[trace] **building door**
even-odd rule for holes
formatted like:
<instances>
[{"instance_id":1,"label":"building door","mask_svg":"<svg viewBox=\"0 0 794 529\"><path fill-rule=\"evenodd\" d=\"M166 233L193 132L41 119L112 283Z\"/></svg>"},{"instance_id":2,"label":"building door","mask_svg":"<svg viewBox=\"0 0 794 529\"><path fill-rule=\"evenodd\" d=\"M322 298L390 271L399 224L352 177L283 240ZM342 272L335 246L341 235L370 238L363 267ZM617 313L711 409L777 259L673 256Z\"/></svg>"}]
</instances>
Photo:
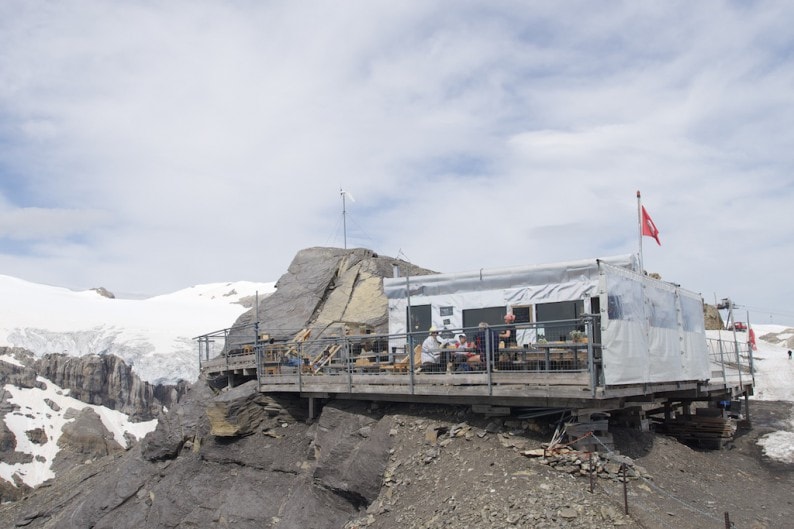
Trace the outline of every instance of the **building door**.
<instances>
[{"instance_id":1,"label":"building door","mask_svg":"<svg viewBox=\"0 0 794 529\"><path fill-rule=\"evenodd\" d=\"M413 343L420 343L427 337L429 328L432 324L431 305L412 306L410 308L410 317L408 317L409 310L407 309L406 321L410 322L408 330L411 335Z\"/></svg>"}]
</instances>

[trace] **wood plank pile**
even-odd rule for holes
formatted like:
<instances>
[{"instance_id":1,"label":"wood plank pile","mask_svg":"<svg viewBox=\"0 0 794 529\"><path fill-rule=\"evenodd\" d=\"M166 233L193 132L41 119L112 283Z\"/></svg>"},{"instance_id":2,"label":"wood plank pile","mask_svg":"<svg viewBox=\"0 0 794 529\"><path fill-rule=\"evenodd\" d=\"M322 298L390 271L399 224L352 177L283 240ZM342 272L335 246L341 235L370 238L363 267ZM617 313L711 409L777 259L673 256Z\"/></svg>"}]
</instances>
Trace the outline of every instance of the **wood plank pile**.
<instances>
[{"instance_id":1,"label":"wood plank pile","mask_svg":"<svg viewBox=\"0 0 794 529\"><path fill-rule=\"evenodd\" d=\"M682 442L693 444L703 448L720 449L733 439L736 429L735 421L727 417L723 417L720 410L698 409L696 415L680 416L666 422L662 422L657 426L657 430L672 435Z\"/></svg>"},{"instance_id":2,"label":"wood plank pile","mask_svg":"<svg viewBox=\"0 0 794 529\"><path fill-rule=\"evenodd\" d=\"M579 416L579 422L569 422L565 424L565 432L571 441L577 440L572 445L576 450L584 452L595 452L614 449L614 441L612 435L608 431L608 418L597 419L593 418L586 418Z\"/></svg>"}]
</instances>

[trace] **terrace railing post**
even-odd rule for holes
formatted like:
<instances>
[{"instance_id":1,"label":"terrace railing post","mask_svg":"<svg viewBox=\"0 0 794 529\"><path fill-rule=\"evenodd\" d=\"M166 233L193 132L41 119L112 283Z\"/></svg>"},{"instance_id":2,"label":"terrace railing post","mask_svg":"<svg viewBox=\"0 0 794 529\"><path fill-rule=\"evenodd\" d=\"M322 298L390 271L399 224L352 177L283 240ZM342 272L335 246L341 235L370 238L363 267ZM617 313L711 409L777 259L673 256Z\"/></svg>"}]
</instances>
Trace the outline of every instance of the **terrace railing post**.
<instances>
[{"instance_id":1,"label":"terrace railing post","mask_svg":"<svg viewBox=\"0 0 794 529\"><path fill-rule=\"evenodd\" d=\"M722 373L723 378L724 388L728 388L725 366L724 351L723 344L722 340L718 340L719 349L720 355L720 362Z\"/></svg>"},{"instance_id":2,"label":"terrace railing post","mask_svg":"<svg viewBox=\"0 0 794 529\"><path fill-rule=\"evenodd\" d=\"M742 365L741 361L739 348L738 341L735 336L735 325L734 328L734 344L736 359L738 376L739 378L739 388L741 389L743 388L742 375Z\"/></svg>"},{"instance_id":3,"label":"terrace railing post","mask_svg":"<svg viewBox=\"0 0 794 529\"><path fill-rule=\"evenodd\" d=\"M262 353L260 349L258 341L259 335L259 323L258 321L254 323L254 346L256 366L257 386L258 390L261 390L262 372Z\"/></svg>"},{"instance_id":4,"label":"terrace railing post","mask_svg":"<svg viewBox=\"0 0 794 529\"><path fill-rule=\"evenodd\" d=\"M551 347L546 347L542 348L545 352L546 360L546 372L551 371Z\"/></svg>"},{"instance_id":5,"label":"terrace railing post","mask_svg":"<svg viewBox=\"0 0 794 529\"><path fill-rule=\"evenodd\" d=\"M228 373L229 369L229 354L230 350L228 348L229 333L229 329L225 329L224 332L224 345L223 350L226 352L225 356L225 360L226 370Z\"/></svg>"},{"instance_id":6,"label":"terrace railing post","mask_svg":"<svg viewBox=\"0 0 794 529\"><path fill-rule=\"evenodd\" d=\"M587 345L588 369L590 376L591 393L594 398L596 394L597 382L597 371L595 363L593 342L594 338L594 318L588 317L585 321L585 325L588 341Z\"/></svg>"},{"instance_id":7,"label":"terrace railing post","mask_svg":"<svg viewBox=\"0 0 794 529\"><path fill-rule=\"evenodd\" d=\"M494 332L490 328L486 328L485 344L486 348L486 367L488 391L489 396L491 396L493 391L492 376L492 362L494 358L493 350L494 352Z\"/></svg>"},{"instance_id":8,"label":"terrace railing post","mask_svg":"<svg viewBox=\"0 0 794 529\"><path fill-rule=\"evenodd\" d=\"M414 357L413 342L410 332L406 334L406 341L408 348L407 354L409 355L409 367L410 365L409 374L409 380L410 392L413 396L414 392L414 379L416 366Z\"/></svg>"},{"instance_id":9,"label":"terrace railing post","mask_svg":"<svg viewBox=\"0 0 794 529\"><path fill-rule=\"evenodd\" d=\"M298 375L298 386L299 392L302 392L302 374L304 369L304 365L310 365L308 362L305 364L304 347L305 342L300 342L298 345L299 356Z\"/></svg>"},{"instance_id":10,"label":"terrace railing post","mask_svg":"<svg viewBox=\"0 0 794 529\"><path fill-rule=\"evenodd\" d=\"M346 334L343 337L343 350L345 354L347 367L348 389L348 393L352 393L352 382L353 366L352 349L350 346L350 342Z\"/></svg>"},{"instance_id":11,"label":"terrace railing post","mask_svg":"<svg viewBox=\"0 0 794 529\"><path fill-rule=\"evenodd\" d=\"M755 385L755 379L753 351L752 346L748 341L749 368L751 376L752 384Z\"/></svg>"}]
</instances>

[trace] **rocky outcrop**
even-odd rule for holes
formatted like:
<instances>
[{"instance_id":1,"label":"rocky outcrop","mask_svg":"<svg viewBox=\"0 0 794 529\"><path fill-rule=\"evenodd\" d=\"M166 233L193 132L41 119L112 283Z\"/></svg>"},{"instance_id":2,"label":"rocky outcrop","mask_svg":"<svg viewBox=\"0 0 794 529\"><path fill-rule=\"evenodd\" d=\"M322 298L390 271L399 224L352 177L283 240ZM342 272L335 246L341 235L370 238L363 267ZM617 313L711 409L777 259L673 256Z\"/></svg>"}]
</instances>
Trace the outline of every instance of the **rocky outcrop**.
<instances>
[{"instance_id":1,"label":"rocky outcrop","mask_svg":"<svg viewBox=\"0 0 794 529\"><path fill-rule=\"evenodd\" d=\"M391 447L390 419L361 403L328 404L316 424L307 422L306 402L294 397L264 397L257 394L255 384L247 384L215 397L202 380L189 390L182 402L159 421L157 430L128 452L98 459L66 471L53 486L35 490L24 502L0 510L0 526L24 526L32 528L94 528L141 529L166 527L305 528L341 527L379 494ZM224 414L219 410L226 410L221 437L209 434L214 422ZM207 406L216 411L214 420L206 413ZM238 433L232 436L227 425L233 425Z\"/></svg>"},{"instance_id":2,"label":"rocky outcrop","mask_svg":"<svg viewBox=\"0 0 794 529\"><path fill-rule=\"evenodd\" d=\"M724 328L723 321L719 312L715 306L704 303L704 312L705 330L719 330Z\"/></svg>"},{"instance_id":3,"label":"rocky outcrop","mask_svg":"<svg viewBox=\"0 0 794 529\"><path fill-rule=\"evenodd\" d=\"M315 336L327 330L338 334L342 325L349 323L365 325L377 333L388 332L387 302L382 286L382 278L393 276L395 263L399 266L401 275L426 275L434 272L398 259L379 255L367 249L349 249L315 247L299 251L286 272L276 283L276 292L260 301L258 310L259 321L263 322L261 328L277 338L289 339L299 330L307 326L311 326ZM252 310L240 316L234 326L240 326L254 322L258 311Z\"/></svg>"},{"instance_id":4,"label":"rocky outcrop","mask_svg":"<svg viewBox=\"0 0 794 529\"><path fill-rule=\"evenodd\" d=\"M115 295L104 287L97 287L90 290L97 292L100 296L102 296L111 299L115 299Z\"/></svg>"},{"instance_id":5,"label":"rocky outcrop","mask_svg":"<svg viewBox=\"0 0 794 529\"><path fill-rule=\"evenodd\" d=\"M10 384L22 388L42 387L36 379L37 374L34 368L35 360L33 353L24 349L15 347L0 347L0 356L8 356L14 360L11 362L0 361L0 392L3 391L2 387L6 384ZM1 398L0 402L5 402L5 398Z\"/></svg>"},{"instance_id":6,"label":"rocky outcrop","mask_svg":"<svg viewBox=\"0 0 794 529\"><path fill-rule=\"evenodd\" d=\"M207 407L207 417L210 423L210 433L215 436L223 438L249 435L255 433L269 417L278 416L281 412L280 406L274 406L271 399L257 391L256 381L251 381L227 392L214 399Z\"/></svg>"},{"instance_id":7,"label":"rocky outcrop","mask_svg":"<svg viewBox=\"0 0 794 529\"><path fill-rule=\"evenodd\" d=\"M73 357L65 355L49 355L37 360L31 352L23 349L3 347L0 351L5 360L0 362L0 460L10 465L32 463L33 457L28 453L16 451L20 442L42 445L53 442L42 427L32 427L16 435L25 435L19 440L6 424L6 418L12 413L18 417L26 413L24 403L9 401L12 392L4 389L9 386L25 389L37 388L42 390L50 387L49 380L69 392L69 396L90 404L104 406L126 414L138 421L149 420L161 415L165 406L175 405L186 390L187 384L175 386L153 386L140 380L122 360L112 355ZM97 413L87 408L79 411L69 408L64 411L65 424L59 433L58 446L51 449L57 453L52 468L57 476L75 466L124 451L122 444L129 446L135 439L118 440L106 429ZM0 478L0 496L4 500L17 500L30 491L29 487L20 481L14 472L14 484ZM54 414L61 411L60 406L48 398L44 400Z\"/></svg>"},{"instance_id":8,"label":"rocky outcrop","mask_svg":"<svg viewBox=\"0 0 794 529\"><path fill-rule=\"evenodd\" d=\"M314 445L316 458L318 463L314 473L315 482L321 486L345 497L355 505L361 507L366 507L377 497L388 460L387 455L391 447L391 439L389 435L392 420L388 417L379 417L362 411L361 407L353 409L331 406L323 411L318 424Z\"/></svg>"},{"instance_id":9,"label":"rocky outcrop","mask_svg":"<svg viewBox=\"0 0 794 529\"><path fill-rule=\"evenodd\" d=\"M142 381L122 359L113 355L91 355L76 357L63 354L49 354L35 362L34 369L37 374L70 391L71 396L86 403L103 406L128 414L134 420L145 421L156 417L164 405L173 405L178 399L185 386L170 386L158 389L146 382Z\"/></svg>"},{"instance_id":10,"label":"rocky outcrop","mask_svg":"<svg viewBox=\"0 0 794 529\"><path fill-rule=\"evenodd\" d=\"M64 425L58 444L60 450L54 467L57 475L58 470L89 460L93 460L109 455L119 453L125 450L114 438L111 432L106 429L99 416L92 408L85 408L79 411L70 410L64 417L68 419L74 419Z\"/></svg>"}]
</instances>

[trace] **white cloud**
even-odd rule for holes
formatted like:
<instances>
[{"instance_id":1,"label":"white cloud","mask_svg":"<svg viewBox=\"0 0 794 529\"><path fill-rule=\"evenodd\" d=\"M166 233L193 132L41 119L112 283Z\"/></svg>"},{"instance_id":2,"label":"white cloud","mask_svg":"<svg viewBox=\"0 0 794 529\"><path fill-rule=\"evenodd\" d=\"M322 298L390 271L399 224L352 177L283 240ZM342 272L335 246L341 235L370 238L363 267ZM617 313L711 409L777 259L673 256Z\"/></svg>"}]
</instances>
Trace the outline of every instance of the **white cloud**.
<instances>
[{"instance_id":1,"label":"white cloud","mask_svg":"<svg viewBox=\"0 0 794 529\"><path fill-rule=\"evenodd\" d=\"M0 271L38 281L84 289L102 283L112 290L155 293L195 284L235 279L276 280L299 248L342 244L339 186L358 198L348 209L348 244L394 255L401 249L418 264L443 272L636 252L636 192L638 188L661 233L663 247L645 245L646 267L709 297L714 292L794 318L791 287L771 288L781 264L794 259L788 207L794 193L792 182L792 38L787 23L794 14L786 1L743 6L721 3L609 4L574 3L539 5L481 2L450 5L423 2L330 4L189 2L112 4L87 0L78 3L6 2L0 8L0 142L0 196L14 214L0 229ZM29 238L28 254L4 242L13 231Z\"/></svg>"}]
</instances>

